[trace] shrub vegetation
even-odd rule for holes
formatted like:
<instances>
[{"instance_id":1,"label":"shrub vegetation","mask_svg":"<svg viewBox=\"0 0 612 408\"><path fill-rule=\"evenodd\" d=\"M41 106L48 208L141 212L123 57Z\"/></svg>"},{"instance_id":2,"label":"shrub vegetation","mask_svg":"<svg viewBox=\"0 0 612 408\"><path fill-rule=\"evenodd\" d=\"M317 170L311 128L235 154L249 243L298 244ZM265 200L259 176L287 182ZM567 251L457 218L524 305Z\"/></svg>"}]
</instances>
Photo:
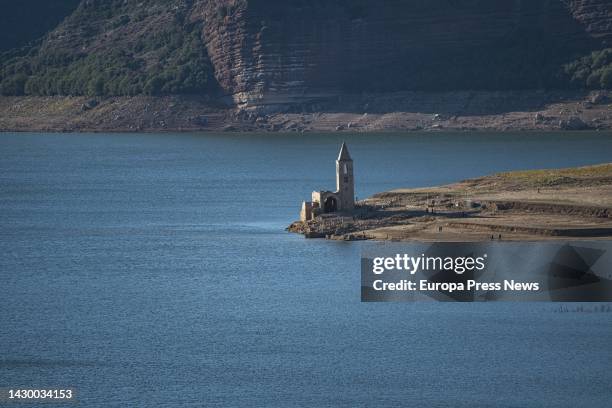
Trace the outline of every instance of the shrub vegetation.
<instances>
[{"instance_id":1,"label":"shrub vegetation","mask_svg":"<svg viewBox=\"0 0 612 408\"><path fill-rule=\"evenodd\" d=\"M4 95L71 95L112 96L146 94L153 95L203 93L211 90L213 85L212 70L206 50L200 37L201 23L191 23L175 4L164 5L165 10L149 9L146 0L138 3L119 0L103 1L92 0L82 3L70 18L64 23L59 35L69 35L73 31L78 39L70 46L57 48L44 43L34 47L24 54L3 54L0 61L5 61L0 70L0 92Z\"/></svg>"},{"instance_id":2,"label":"shrub vegetation","mask_svg":"<svg viewBox=\"0 0 612 408\"><path fill-rule=\"evenodd\" d=\"M581 58L571 63L564 66L564 72L568 77L570 82L574 87L592 89L612 89L612 48L607 48L602 50L592 52L590 55Z\"/></svg>"}]
</instances>

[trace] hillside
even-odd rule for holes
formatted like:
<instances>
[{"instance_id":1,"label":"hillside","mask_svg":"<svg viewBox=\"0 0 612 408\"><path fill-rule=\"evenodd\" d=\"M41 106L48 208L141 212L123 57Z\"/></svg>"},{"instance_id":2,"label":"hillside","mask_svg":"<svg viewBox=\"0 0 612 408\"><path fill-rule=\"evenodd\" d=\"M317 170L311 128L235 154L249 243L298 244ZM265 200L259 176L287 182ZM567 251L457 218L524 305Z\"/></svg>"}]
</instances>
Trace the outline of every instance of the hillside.
<instances>
[{"instance_id":1,"label":"hillside","mask_svg":"<svg viewBox=\"0 0 612 408\"><path fill-rule=\"evenodd\" d=\"M482 128L606 128L612 119L606 112L607 90L612 89L612 3L608 0L388 0L313 0L84 0L53 7L29 0L12 6L11 27L21 26L20 30L2 29L13 34L14 47L0 56L0 93L7 97L33 97L24 106L46 106L44 97L87 98L112 104L115 97L186 97L186 103L198 99L188 110L195 110L201 104L256 114L245 118L252 123L260 116L284 114L302 116L272 119L271 129L283 129L293 123L294 129L307 129L309 122L317 122L302 115L316 113L333 115L315 129L340 128L359 121L364 129L447 127L461 129ZM12 105L11 99L3 102L4 129L23 129L23 118L37 113ZM76 116L90 108L69 110L67 122L82 124L73 129L95 129L99 120L89 121ZM382 116L396 112L411 113L401 120ZM576 115L584 123L570 126L562 125ZM362 120L365 113L381 115L382 120ZM581 113L594 98L597 111ZM23 20L24 7L32 7L32 18ZM227 126L246 117L228 115ZM56 128L42 117L39 128ZM518 122L505 114L523 111ZM179 124L177 128L192 128L188 118ZM130 112L144 123L159 123L143 119L141 114ZM591 91L603 90L603 98L593 97ZM82 105L79 98L61 106ZM463 122L456 119L463 116L474 118ZM430 123L430 116L436 114L437 123ZM41 24L41 15L49 17Z\"/></svg>"},{"instance_id":2,"label":"hillside","mask_svg":"<svg viewBox=\"0 0 612 408\"><path fill-rule=\"evenodd\" d=\"M45 36L41 44L32 48L26 55L3 61L1 90L4 95L85 95L93 96L185 94L209 94L216 88L213 74L201 36L202 20L191 19L192 1L178 1L168 2L157 0L130 1L118 0L83 0L72 14L65 19L59 26Z\"/></svg>"},{"instance_id":3,"label":"hillside","mask_svg":"<svg viewBox=\"0 0 612 408\"><path fill-rule=\"evenodd\" d=\"M427 1L388 1L382 4L372 0L349 1L345 0L324 1L232 0L215 1L179 0L169 2L158 0L82 0L77 9L26 56L15 61L3 61L3 92L35 94L140 94L205 92L212 73L207 54L211 55L216 76L223 89L235 95L256 90L280 92L295 89L358 91L486 89L517 89L568 86L568 81L588 80L587 71L612 64L611 51L603 51L612 39L612 4L604 0L463 1L439 0ZM34 33L41 28L37 18L46 8L40 4L33 4L34 16L24 26ZM588 85L596 88L612 86L609 70L592 79ZM24 90L7 84L18 82L16 75L26 75ZM56 15L71 9L69 1ZM570 77L562 77L565 69Z\"/></svg>"},{"instance_id":4,"label":"hillside","mask_svg":"<svg viewBox=\"0 0 612 408\"><path fill-rule=\"evenodd\" d=\"M206 17L204 38L220 85L240 105L267 105L310 102L348 93L406 91L503 90L593 88L612 88L612 53L605 48L612 46L612 3L606 0L532 0L528 1L486 0L391 0L382 2L371 0L351 1L347 0L315 1L249 0L229 7L222 20L213 18L215 11L200 4L200 10Z\"/></svg>"}]
</instances>

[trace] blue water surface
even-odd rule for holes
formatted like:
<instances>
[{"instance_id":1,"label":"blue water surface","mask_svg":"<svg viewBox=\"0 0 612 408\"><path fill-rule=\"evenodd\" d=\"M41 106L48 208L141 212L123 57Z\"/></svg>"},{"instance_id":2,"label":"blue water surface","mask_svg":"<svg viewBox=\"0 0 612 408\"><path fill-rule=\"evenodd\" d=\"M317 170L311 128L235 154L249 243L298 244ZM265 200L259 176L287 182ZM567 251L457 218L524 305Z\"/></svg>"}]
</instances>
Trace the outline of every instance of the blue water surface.
<instances>
[{"instance_id":1,"label":"blue water surface","mask_svg":"<svg viewBox=\"0 0 612 408\"><path fill-rule=\"evenodd\" d=\"M334 159L344 138L355 161L356 191L359 198L394 188L436 185L505 170L575 166L612 161L612 133L427 134L20 134L0 133L0 387L76 387L81 407L125 406L370 407L414 406L419 407L609 407L612 403L612 313L559 313L552 303L420 304L360 303L359 243L307 240L284 231L313 189L334 189Z\"/></svg>"}]
</instances>

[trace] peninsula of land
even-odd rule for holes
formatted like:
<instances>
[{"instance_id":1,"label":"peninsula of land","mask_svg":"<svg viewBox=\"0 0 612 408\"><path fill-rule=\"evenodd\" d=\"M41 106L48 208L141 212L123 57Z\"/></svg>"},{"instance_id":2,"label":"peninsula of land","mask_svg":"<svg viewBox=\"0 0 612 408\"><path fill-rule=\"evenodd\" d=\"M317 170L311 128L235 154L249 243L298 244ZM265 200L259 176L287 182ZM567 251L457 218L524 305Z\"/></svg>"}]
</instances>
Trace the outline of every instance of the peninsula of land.
<instances>
[{"instance_id":1,"label":"peninsula of land","mask_svg":"<svg viewBox=\"0 0 612 408\"><path fill-rule=\"evenodd\" d=\"M322 214L311 220L294 222L287 229L292 232L300 233L309 238L325 238L337 240L462 241L569 239L612 239L612 163L565 169L518 171L496 174L443 186L413 189L399 189L376 194L370 198L357 202L353 211Z\"/></svg>"}]
</instances>

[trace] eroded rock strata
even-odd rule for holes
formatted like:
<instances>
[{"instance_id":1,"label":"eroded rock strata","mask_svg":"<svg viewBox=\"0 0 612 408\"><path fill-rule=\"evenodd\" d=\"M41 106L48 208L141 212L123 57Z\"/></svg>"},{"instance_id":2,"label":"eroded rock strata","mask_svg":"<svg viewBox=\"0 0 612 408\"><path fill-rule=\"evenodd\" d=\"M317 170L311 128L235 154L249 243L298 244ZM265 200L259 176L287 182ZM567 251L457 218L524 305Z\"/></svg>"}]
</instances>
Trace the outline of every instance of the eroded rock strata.
<instances>
[{"instance_id":1,"label":"eroded rock strata","mask_svg":"<svg viewBox=\"0 0 612 408\"><path fill-rule=\"evenodd\" d=\"M31 48L13 52L0 63L0 111L0 130L216 130L305 131L470 130L604 130L612 128L612 3L607 0L315 0L112 0L82 0L75 11Z\"/></svg>"},{"instance_id":2,"label":"eroded rock strata","mask_svg":"<svg viewBox=\"0 0 612 408\"><path fill-rule=\"evenodd\" d=\"M409 90L493 89L536 88L553 84L546 68L566 62L572 57L609 43L612 33L612 3L603 0L547 1L434 0L424 1L348 1L218 0L195 5L194 16L202 16L206 23L203 35L220 87L239 107L255 107L277 110L287 106L340 96L345 93Z\"/></svg>"}]
</instances>

